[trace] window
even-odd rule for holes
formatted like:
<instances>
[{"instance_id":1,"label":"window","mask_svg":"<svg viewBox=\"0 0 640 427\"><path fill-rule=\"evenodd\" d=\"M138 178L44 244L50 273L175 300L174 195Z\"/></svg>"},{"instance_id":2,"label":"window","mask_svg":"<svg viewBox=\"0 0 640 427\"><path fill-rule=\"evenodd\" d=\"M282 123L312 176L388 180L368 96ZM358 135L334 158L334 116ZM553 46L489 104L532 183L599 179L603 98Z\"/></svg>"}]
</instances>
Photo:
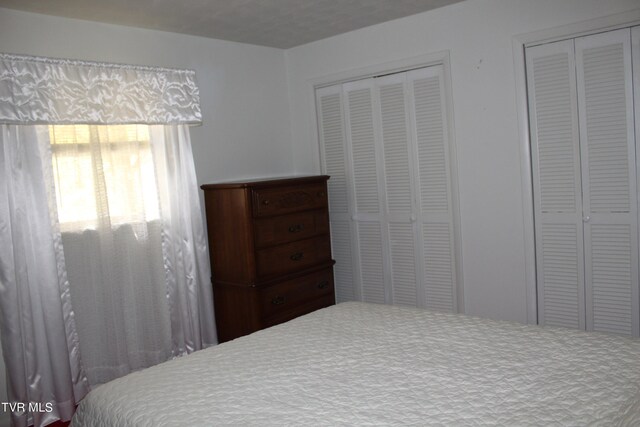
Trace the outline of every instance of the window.
<instances>
[{"instance_id":1,"label":"window","mask_svg":"<svg viewBox=\"0 0 640 427\"><path fill-rule=\"evenodd\" d=\"M97 126L91 125L57 125L49 127L58 214L61 231L79 231L108 225L114 227L124 223L131 224L148 222L159 218L158 195L149 135L149 127L144 125Z\"/></svg>"}]
</instances>

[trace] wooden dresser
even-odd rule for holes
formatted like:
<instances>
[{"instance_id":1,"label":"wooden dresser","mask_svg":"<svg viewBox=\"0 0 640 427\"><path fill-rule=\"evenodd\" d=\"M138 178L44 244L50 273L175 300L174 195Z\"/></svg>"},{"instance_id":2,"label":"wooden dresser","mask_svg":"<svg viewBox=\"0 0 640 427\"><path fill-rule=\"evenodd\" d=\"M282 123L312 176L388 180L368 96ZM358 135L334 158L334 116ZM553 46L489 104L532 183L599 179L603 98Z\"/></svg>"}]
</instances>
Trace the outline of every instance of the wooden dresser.
<instances>
[{"instance_id":1,"label":"wooden dresser","mask_svg":"<svg viewBox=\"0 0 640 427\"><path fill-rule=\"evenodd\" d=\"M327 175L201 185L204 191L218 339L222 342L286 321L318 309L334 304L333 262L331 255L327 198Z\"/></svg>"}]
</instances>

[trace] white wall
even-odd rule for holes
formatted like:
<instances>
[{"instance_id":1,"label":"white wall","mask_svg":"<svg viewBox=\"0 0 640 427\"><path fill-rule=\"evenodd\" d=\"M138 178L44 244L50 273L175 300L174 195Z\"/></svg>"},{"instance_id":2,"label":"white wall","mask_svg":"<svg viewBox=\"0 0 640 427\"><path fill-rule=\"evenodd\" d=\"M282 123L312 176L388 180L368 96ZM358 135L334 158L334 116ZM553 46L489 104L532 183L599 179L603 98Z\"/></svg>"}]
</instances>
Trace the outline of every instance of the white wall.
<instances>
[{"instance_id":1,"label":"white wall","mask_svg":"<svg viewBox=\"0 0 640 427\"><path fill-rule=\"evenodd\" d=\"M314 116L311 83L315 79L349 70L446 50L450 50L455 132L458 157L465 309L468 314L523 322L527 320L522 186L512 41L516 35L592 19L638 8L637 0L469 0L450 6L360 30L291 49L286 52L292 117L291 115L295 167L298 172L314 172L319 170L318 150L313 125Z\"/></svg>"},{"instance_id":2,"label":"white wall","mask_svg":"<svg viewBox=\"0 0 640 427\"><path fill-rule=\"evenodd\" d=\"M284 51L276 49L174 34L19 12L0 8L0 52L135 64L195 69L201 97L203 126L190 128L197 175L199 184L248 177L288 175L293 169ZM4 373L4 365L0 357L0 401L6 401ZM5 414L0 409L0 426L7 422Z\"/></svg>"},{"instance_id":3,"label":"white wall","mask_svg":"<svg viewBox=\"0 0 640 427\"><path fill-rule=\"evenodd\" d=\"M284 54L282 50L197 37L61 18L4 9L0 9L0 52L134 64L194 69L200 91L204 125L191 128L191 132L198 182L203 183L247 177L280 175L292 172L291 140Z\"/></svg>"}]
</instances>

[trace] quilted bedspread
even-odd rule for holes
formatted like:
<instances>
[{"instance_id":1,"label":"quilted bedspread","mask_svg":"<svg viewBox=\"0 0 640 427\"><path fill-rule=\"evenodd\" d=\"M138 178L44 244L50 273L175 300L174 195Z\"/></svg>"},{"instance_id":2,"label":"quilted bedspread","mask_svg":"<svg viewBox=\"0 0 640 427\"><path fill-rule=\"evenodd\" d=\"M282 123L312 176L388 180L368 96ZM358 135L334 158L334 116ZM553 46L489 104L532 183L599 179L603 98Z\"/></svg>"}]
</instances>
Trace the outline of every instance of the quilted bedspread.
<instances>
[{"instance_id":1,"label":"quilted bedspread","mask_svg":"<svg viewBox=\"0 0 640 427\"><path fill-rule=\"evenodd\" d=\"M343 303L302 317L287 323L129 375L98 387L81 402L73 422L74 426L338 425L394 425L399 424L460 426L469 425L539 426L558 425L619 425L640 426L640 340L618 336L524 325L408 308L360 303Z\"/></svg>"}]
</instances>

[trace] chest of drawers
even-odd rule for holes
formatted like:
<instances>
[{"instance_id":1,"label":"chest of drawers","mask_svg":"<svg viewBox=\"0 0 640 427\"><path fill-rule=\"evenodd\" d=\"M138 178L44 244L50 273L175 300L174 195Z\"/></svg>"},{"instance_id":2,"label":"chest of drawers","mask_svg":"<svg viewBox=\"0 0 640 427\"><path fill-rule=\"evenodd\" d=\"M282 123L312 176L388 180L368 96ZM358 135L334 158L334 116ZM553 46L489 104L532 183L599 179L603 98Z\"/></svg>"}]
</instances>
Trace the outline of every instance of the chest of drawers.
<instances>
[{"instance_id":1,"label":"chest of drawers","mask_svg":"<svg viewBox=\"0 0 640 427\"><path fill-rule=\"evenodd\" d=\"M333 263L331 256L327 199L327 175L202 185L205 201L218 339L223 342L288 320L334 303Z\"/></svg>"}]
</instances>

